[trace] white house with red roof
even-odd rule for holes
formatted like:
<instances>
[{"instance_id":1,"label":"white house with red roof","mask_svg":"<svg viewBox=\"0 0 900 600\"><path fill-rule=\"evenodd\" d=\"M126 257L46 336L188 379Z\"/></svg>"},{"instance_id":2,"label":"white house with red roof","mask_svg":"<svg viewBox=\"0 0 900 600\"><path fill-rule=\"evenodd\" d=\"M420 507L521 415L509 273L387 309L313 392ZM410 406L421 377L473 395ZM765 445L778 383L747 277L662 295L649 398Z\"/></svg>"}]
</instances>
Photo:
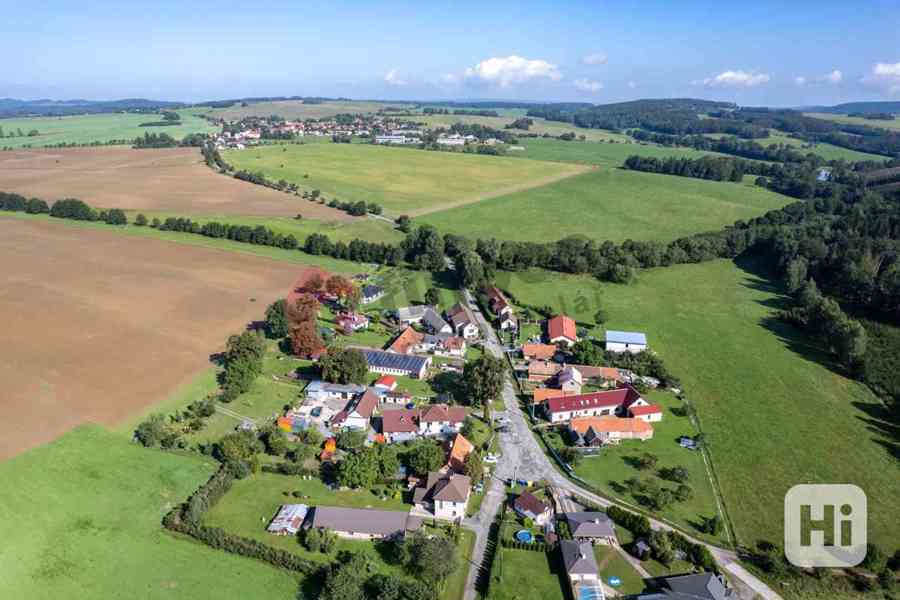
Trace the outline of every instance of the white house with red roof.
<instances>
[{"instance_id":1,"label":"white house with red roof","mask_svg":"<svg viewBox=\"0 0 900 600\"><path fill-rule=\"evenodd\" d=\"M444 404L434 404L422 409L419 414L419 433L426 436L431 435L450 434L459 432L466 417L466 413L465 408L457 406L451 406Z\"/></svg>"},{"instance_id":2,"label":"white house with red roof","mask_svg":"<svg viewBox=\"0 0 900 600\"><path fill-rule=\"evenodd\" d=\"M378 379L374 382L373 387L387 390L388 391L394 391L397 386L397 381L395 377L391 375L384 375Z\"/></svg>"},{"instance_id":3,"label":"white house with red roof","mask_svg":"<svg viewBox=\"0 0 900 600\"><path fill-rule=\"evenodd\" d=\"M571 318L565 315L558 315L547 320L546 325L548 342L552 344L564 344L568 346L574 345L578 340L576 322Z\"/></svg>"},{"instance_id":4,"label":"white house with red roof","mask_svg":"<svg viewBox=\"0 0 900 600\"><path fill-rule=\"evenodd\" d=\"M394 409L384 411L381 418L382 426L382 432L387 442L392 443L405 441L414 439L419 435L418 411L414 409Z\"/></svg>"},{"instance_id":5,"label":"white house with red roof","mask_svg":"<svg viewBox=\"0 0 900 600\"><path fill-rule=\"evenodd\" d=\"M566 423L574 417L613 415L624 416L628 411L641 406L650 405L633 387L627 385L620 388L582 394L552 397L544 400L543 404L545 413L552 423Z\"/></svg>"},{"instance_id":6,"label":"white house with red roof","mask_svg":"<svg viewBox=\"0 0 900 600\"><path fill-rule=\"evenodd\" d=\"M654 422L662 421L662 408L658 405L649 404L640 406L634 405L628 408L628 414L632 417L649 423Z\"/></svg>"}]
</instances>

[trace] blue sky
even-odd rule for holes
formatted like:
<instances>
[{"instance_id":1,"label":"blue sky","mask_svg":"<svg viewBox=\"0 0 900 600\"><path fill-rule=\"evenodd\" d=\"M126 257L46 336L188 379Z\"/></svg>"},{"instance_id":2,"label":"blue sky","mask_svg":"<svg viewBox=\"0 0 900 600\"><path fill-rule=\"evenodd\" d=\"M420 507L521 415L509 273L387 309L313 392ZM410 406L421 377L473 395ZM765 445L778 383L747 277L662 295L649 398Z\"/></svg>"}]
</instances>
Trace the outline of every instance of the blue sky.
<instances>
[{"instance_id":1,"label":"blue sky","mask_svg":"<svg viewBox=\"0 0 900 600\"><path fill-rule=\"evenodd\" d=\"M0 31L0 97L104 99L138 97L192 101L250 96L313 95L395 99L469 99L574 100L600 103L651 97L698 97L731 100L746 105L801 105L859 100L900 99L900 13L897 2L872 1L857 9L845 2L629 2L512 2L485 0L478 2L221 2L159 0L151 3L93 2L11 2L4 8Z\"/></svg>"}]
</instances>

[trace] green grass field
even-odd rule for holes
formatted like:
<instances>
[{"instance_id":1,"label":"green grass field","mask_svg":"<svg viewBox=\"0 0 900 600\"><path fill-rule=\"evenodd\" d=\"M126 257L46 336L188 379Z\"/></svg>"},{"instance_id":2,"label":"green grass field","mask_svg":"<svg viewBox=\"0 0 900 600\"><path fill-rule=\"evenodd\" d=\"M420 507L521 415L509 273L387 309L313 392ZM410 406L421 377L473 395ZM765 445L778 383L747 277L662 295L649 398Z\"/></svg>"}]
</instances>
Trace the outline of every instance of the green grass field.
<instances>
[{"instance_id":1,"label":"green grass field","mask_svg":"<svg viewBox=\"0 0 900 600\"><path fill-rule=\"evenodd\" d=\"M442 207L477 200L490 194L539 184L551 178L577 173L580 167L549 162L527 161L512 158L383 147L365 144L304 144L300 145L277 145L225 152L223 157L236 168L263 172L267 177L276 181L282 179L301 185L303 189L319 189L326 198L344 201L363 201L380 203L389 215L410 214L438 210Z\"/></svg>"},{"instance_id":2,"label":"green grass field","mask_svg":"<svg viewBox=\"0 0 900 600\"><path fill-rule=\"evenodd\" d=\"M362 101L331 101L307 104L300 101L282 101L250 103L246 106L236 105L226 108L203 108L197 109L212 116L232 120L251 116L260 117L267 117L273 115L277 115L289 120L297 120L327 118L343 113L355 114L362 113L373 113L389 105L403 107L403 103L389 103Z\"/></svg>"},{"instance_id":3,"label":"green grass field","mask_svg":"<svg viewBox=\"0 0 900 600\"><path fill-rule=\"evenodd\" d=\"M608 584L611 577L618 577L621 582L615 589L623 595L637 594L643 591L645 586L642 577L622 555L612 546L598 545L594 547L595 558L597 562L602 580Z\"/></svg>"},{"instance_id":4,"label":"green grass field","mask_svg":"<svg viewBox=\"0 0 900 600\"><path fill-rule=\"evenodd\" d=\"M161 529L160 519L174 504L182 501L214 472L214 464L203 459L141 448L122 436L94 426L81 426L52 443L0 463L0 535L4 541L0 548L0 597L36 600L66 598L100 600L141 598L146 600L181 598L218 600L252 598L264 589L268 598L294 599L300 578L260 562L213 550L190 540L177 538Z\"/></svg>"},{"instance_id":5,"label":"green grass field","mask_svg":"<svg viewBox=\"0 0 900 600\"><path fill-rule=\"evenodd\" d=\"M799 331L771 319L785 298L766 279L727 260L641 272L633 286L604 285L592 279L537 272L516 275L500 274L497 284L513 293L520 302L537 305L547 304L589 322L598 305L608 310L608 328L647 332L650 346L661 355L670 371L681 379L688 399L696 406L738 540L752 546L759 538L781 543L784 494L796 483L856 483L868 494L870 541L891 549L900 537L900 522L895 517L900 491L896 457L891 456L890 426L883 421L881 405L863 385L840 376L821 364L829 359L813 348Z\"/></svg>"},{"instance_id":6,"label":"green grass field","mask_svg":"<svg viewBox=\"0 0 900 600\"><path fill-rule=\"evenodd\" d=\"M858 161L882 161L889 160L889 157L862 152L825 143L810 144L802 140L778 132L770 129L770 137L757 141L765 146L772 144L783 144L795 147L799 151L816 154L826 160L843 160L851 162Z\"/></svg>"},{"instance_id":7,"label":"green grass field","mask_svg":"<svg viewBox=\"0 0 900 600\"><path fill-rule=\"evenodd\" d=\"M737 220L751 218L785 205L790 199L754 185L711 181L601 167L597 170L548 185L424 216L415 221L434 225L442 232L456 233L471 238L492 238L523 241L551 241L578 234L599 240L623 241L627 239L670 241L679 237L705 231L716 230Z\"/></svg>"},{"instance_id":8,"label":"green grass field","mask_svg":"<svg viewBox=\"0 0 900 600\"><path fill-rule=\"evenodd\" d=\"M584 135L588 140L597 141L604 141L608 140L625 141L632 139L628 136L604 130L578 127L566 123L546 120L538 118L532 118L534 123L527 132L521 132L541 135L546 134L556 136L566 133L573 132L579 135ZM425 115L421 117L410 118L410 120L424 123L429 127L447 127L458 122L477 124L498 129L504 129L505 125L512 123L519 115L493 117L454 115ZM523 138L519 141L523 141L527 138Z\"/></svg>"},{"instance_id":9,"label":"green grass field","mask_svg":"<svg viewBox=\"0 0 900 600\"><path fill-rule=\"evenodd\" d=\"M249 244L228 240L170 231L162 231L149 227L140 227L132 225L122 226L115 226L97 222L76 221L67 219L57 219L44 215L31 215L24 213L2 211L0 218L39 219L47 219L68 227L105 230L121 234L152 238L184 244L198 246L232 252L236 252L260 256L282 261L305 265L316 266L334 272L353 274L368 271L365 264L331 258L326 256L314 256L298 250L286 250L272 247Z\"/></svg>"},{"instance_id":10,"label":"green grass field","mask_svg":"<svg viewBox=\"0 0 900 600\"><path fill-rule=\"evenodd\" d=\"M0 119L0 126L6 136L20 128L27 136L0 139L0 148L8 147L19 148L24 146L39 147L61 144L86 144L126 139L131 140L146 133L166 133L178 139L190 133L211 133L219 130L211 124L196 115L196 110L189 109L176 111L182 116L181 124L176 126L156 127L139 127L141 123L161 120L160 115L148 114L120 113L58 117L42 117L18 119ZM39 135L28 138L27 133L32 130L37 130Z\"/></svg>"},{"instance_id":11,"label":"green grass field","mask_svg":"<svg viewBox=\"0 0 900 600\"><path fill-rule=\"evenodd\" d=\"M675 488L677 484L657 478L655 471L662 468L681 466L687 468L691 478L686 482L693 490L693 498L685 502L675 502L660 514L664 517L688 529L702 522L700 516L709 518L717 514L714 492L708 478L702 455L680 447L676 441L682 435L693 436L697 434L688 417L675 415L672 408L682 408L682 403L669 392L650 392L647 396L648 401L662 405L664 409L663 421L653 423L654 437L646 441L624 441L619 445L606 448L598 455L583 458L575 470L576 475L588 481L609 496L620 498L632 504L639 504L638 500L622 489L622 483L629 478L654 479L663 487ZM658 457L659 461L656 470L642 471L632 466L630 459L638 457L645 453L650 453ZM548 436L555 447L564 446L557 433Z\"/></svg>"},{"instance_id":12,"label":"green grass field","mask_svg":"<svg viewBox=\"0 0 900 600\"><path fill-rule=\"evenodd\" d=\"M302 244L306 237L313 233L325 234L334 242L340 241L349 242L354 239L361 239L372 242L398 244L405 235L398 231L392 224L380 219L369 218L346 221L325 222L313 219L298 220L291 217L219 215L193 215L182 213L175 213L129 210L126 212L131 222L138 213L143 213L150 221L155 217L163 221L168 217L185 217L202 224L209 221L254 227L260 225L267 227L277 233L285 235L292 234Z\"/></svg>"},{"instance_id":13,"label":"green grass field","mask_svg":"<svg viewBox=\"0 0 900 600\"><path fill-rule=\"evenodd\" d=\"M660 158L676 157L697 159L714 153L697 151L690 148L669 147L633 142L596 142L564 141L556 139L537 138L539 139L521 139L519 145L524 147L525 151L510 151L507 155L540 160L560 161L602 166L611 168L621 166L629 156L636 155Z\"/></svg>"},{"instance_id":14,"label":"green grass field","mask_svg":"<svg viewBox=\"0 0 900 600\"><path fill-rule=\"evenodd\" d=\"M803 113L807 116L840 123L882 128L896 131L900 131L900 119L887 120L881 119L867 119L860 117L852 117L848 115L823 113Z\"/></svg>"},{"instance_id":15,"label":"green grass field","mask_svg":"<svg viewBox=\"0 0 900 600\"><path fill-rule=\"evenodd\" d=\"M281 505L285 503L303 503L309 506L341 506L406 512L411 508L399 497L382 499L368 490L331 491L320 480L305 480L295 477L264 473L260 473L236 482L233 487L217 505L206 514L205 523L267 544L325 564L333 561L336 553L343 551L364 554L369 557L370 571L403 575L402 568L377 550L382 544L371 541L339 539L334 554L311 553L301 545L297 537L271 535L264 530ZM474 537L472 533L464 531L459 546L460 568L447 580L439 596L440 600L457 600L461 597L468 567L466 560L470 555ZM302 494L301 498L293 497L293 492Z\"/></svg>"},{"instance_id":16,"label":"green grass field","mask_svg":"<svg viewBox=\"0 0 900 600\"><path fill-rule=\"evenodd\" d=\"M500 555L495 559L500 561L501 565L497 568L502 575L501 581L491 581L488 599L493 600L541 600L568 597L561 586L566 582L558 573L561 567L558 558L548 553L499 548Z\"/></svg>"}]
</instances>

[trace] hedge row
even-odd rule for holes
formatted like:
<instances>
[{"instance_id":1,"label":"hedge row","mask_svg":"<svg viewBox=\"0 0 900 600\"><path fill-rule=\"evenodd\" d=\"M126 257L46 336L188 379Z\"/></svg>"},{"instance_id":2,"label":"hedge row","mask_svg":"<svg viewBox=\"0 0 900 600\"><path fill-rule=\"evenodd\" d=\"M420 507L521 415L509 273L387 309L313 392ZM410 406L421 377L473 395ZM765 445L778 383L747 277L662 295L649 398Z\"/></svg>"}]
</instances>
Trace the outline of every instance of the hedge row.
<instances>
[{"instance_id":1,"label":"hedge row","mask_svg":"<svg viewBox=\"0 0 900 600\"><path fill-rule=\"evenodd\" d=\"M539 542L529 543L522 542L515 540L503 539L500 544L505 548L523 550L527 550L546 553L553 549L553 546L545 543L537 543Z\"/></svg>"},{"instance_id":2,"label":"hedge row","mask_svg":"<svg viewBox=\"0 0 900 600\"><path fill-rule=\"evenodd\" d=\"M189 536L215 549L247 557L259 559L275 566L304 574L314 573L321 568L320 564L304 559L288 551L271 547L259 541L229 533L219 528L201 525L203 515L217 503L230 489L235 478L235 471L241 471L225 464L191 496L187 502L177 506L164 517L162 523L166 529Z\"/></svg>"}]
</instances>

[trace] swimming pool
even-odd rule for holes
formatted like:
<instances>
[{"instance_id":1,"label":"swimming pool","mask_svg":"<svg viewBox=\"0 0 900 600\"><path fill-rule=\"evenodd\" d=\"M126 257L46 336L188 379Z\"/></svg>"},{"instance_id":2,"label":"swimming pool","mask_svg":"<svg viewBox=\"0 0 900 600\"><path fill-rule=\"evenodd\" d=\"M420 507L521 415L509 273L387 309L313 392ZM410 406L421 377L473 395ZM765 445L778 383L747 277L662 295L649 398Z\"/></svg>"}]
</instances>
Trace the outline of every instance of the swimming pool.
<instances>
[{"instance_id":1,"label":"swimming pool","mask_svg":"<svg viewBox=\"0 0 900 600\"><path fill-rule=\"evenodd\" d=\"M517 541L525 543L532 543L534 538L532 533L528 530L524 529L519 531L515 534Z\"/></svg>"}]
</instances>

